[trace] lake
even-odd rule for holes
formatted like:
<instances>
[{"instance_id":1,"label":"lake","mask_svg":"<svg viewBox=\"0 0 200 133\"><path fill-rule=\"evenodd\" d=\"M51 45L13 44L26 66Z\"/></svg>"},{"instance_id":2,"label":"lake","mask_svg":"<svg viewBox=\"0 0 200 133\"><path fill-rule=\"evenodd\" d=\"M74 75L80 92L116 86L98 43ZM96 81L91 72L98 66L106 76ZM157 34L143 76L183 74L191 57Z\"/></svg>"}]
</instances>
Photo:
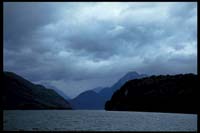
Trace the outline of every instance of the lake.
<instances>
[{"instance_id":1,"label":"lake","mask_svg":"<svg viewBox=\"0 0 200 133\"><path fill-rule=\"evenodd\" d=\"M197 114L189 114L167 113L137 112L115 111L93 110L7 110L3 112L3 130L15 130L36 131L34 130L47 131L53 130L56 131L197 131Z\"/></svg>"}]
</instances>

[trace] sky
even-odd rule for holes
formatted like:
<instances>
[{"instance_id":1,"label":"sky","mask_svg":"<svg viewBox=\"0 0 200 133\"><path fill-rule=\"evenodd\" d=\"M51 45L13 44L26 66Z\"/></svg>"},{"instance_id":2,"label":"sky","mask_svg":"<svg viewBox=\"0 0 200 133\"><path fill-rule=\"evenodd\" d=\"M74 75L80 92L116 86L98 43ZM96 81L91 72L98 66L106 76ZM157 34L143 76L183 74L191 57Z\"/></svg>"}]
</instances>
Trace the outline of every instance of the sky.
<instances>
[{"instance_id":1,"label":"sky","mask_svg":"<svg viewBox=\"0 0 200 133\"><path fill-rule=\"evenodd\" d=\"M166 74L193 73L197 73L197 2L130 2L63 2L8 2L4 2L3 7L3 67L4 71L12 71L35 83L53 86L62 91L67 95L72 98L84 91L98 87L110 86L128 72L135 71L141 74L155 75Z\"/></svg>"}]
</instances>

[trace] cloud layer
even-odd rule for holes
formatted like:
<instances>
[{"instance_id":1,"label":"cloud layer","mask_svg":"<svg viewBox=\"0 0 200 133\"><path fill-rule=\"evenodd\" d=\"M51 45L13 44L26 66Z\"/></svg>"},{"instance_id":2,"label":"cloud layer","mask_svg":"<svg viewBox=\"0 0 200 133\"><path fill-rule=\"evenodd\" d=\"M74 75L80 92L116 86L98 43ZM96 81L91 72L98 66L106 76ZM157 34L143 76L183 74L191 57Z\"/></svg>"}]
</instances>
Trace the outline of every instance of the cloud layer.
<instances>
[{"instance_id":1,"label":"cloud layer","mask_svg":"<svg viewBox=\"0 0 200 133\"><path fill-rule=\"evenodd\" d=\"M49 84L54 86L60 89L70 96L73 97L85 90L100 86L107 86L111 85L118 79L126 73L130 71L136 71L140 73L155 74L197 73L197 3L193 2L182 2L178 3L172 2L155 2L151 3L147 2L142 3L136 2L127 3L110 2L90 2L80 3L76 2L56 3L48 3L20 2L16 3L8 2L4 2L4 70L13 71L36 83Z\"/></svg>"}]
</instances>

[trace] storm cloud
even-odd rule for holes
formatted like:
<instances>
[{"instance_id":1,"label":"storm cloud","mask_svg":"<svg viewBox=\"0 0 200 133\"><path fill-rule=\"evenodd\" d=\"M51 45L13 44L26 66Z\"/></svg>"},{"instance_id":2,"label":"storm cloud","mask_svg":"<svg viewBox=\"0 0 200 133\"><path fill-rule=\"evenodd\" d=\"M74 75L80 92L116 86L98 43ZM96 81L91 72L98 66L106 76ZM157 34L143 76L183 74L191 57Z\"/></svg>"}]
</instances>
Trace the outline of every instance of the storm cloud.
<instances>
[{"instance_id":1,"label":"storm cloud","mask_svg":"<svg viewBox=\"0 0 200 133\"><path fill-rule=\"evenodd\" d=\"M61 2L57 3L39 2L4 2L3 7L4 58L4 71L12 71L36 83L52 85L64 92L69 96L73 97L86 90L101 86L110 86L126 73L130 71L135 71L150 75L166 74L189 73L197 73L197 2L151 2L141 2L86 2L82 3L76 2Z\"/></svg>"}]
</instances>

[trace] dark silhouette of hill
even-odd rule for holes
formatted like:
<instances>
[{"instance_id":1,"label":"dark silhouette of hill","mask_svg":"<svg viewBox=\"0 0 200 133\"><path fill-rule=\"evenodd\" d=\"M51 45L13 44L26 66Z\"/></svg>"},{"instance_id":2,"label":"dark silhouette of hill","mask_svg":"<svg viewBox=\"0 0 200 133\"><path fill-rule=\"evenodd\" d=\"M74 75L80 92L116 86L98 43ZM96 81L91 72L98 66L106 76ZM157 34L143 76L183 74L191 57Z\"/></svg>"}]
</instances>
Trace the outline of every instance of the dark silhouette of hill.
<instances>
[{"instance_id":1,"label":"dark silhouette of hill","mask_svg":"<svg viewBox=\"0 0 200 133\"><path fill-rule=\"evenodd\" d=\"M36 85L16 74L11 72L4 72L3 75L3 85L4 83L3 90L3 109L71 109L71 107L69 103L62 97L53 90L52 89L48 89L41 85Z\"/></svg>"},{"instance_id":2,"label":"dark silhouette of hill","mask_svg":"<svg viewBox=\"0 0 200 133\"><path fill-rule=\"evenodd\" d=\"M103 99L105 98L101 96L97 93L95 91L89 90L90 91L86 91L82 93L72 100L70 100L70 104L71 104L73 109L103 109L102 106L103 108L106 101L106 99Z\"/></svg>"},{"instance_id":3,"label":"dark silhouette of hill","mask_svg":"<svg viewBox=\"0 0 200 133\"><path fill-rule=\"evenodd\" d=\"M115 91L110 100L106 102L105 107L106 110L116 110L121 111L119 110L128 111L139 111L168 112L191 113L197 113L197 90L198 80L197 75L191 74L181 74L177 75L167 75L153 76L140 79L131 80L125 83L119 90Z\"/></svg>"},{"instance_id":4,"label":"dark silhouette of hill","mask_svg":"<svg viewBox=\"0 0 200 133\"><path fill-rule=\"evenodd\" d=\"M130 72L125 75L113 85L111 87L99 88L100 87L90 90L91 91L86 91L82 93L78 96L70 101L71 104L74 109L104 109L105 102L112 96L113 92L120 88L125 82L131 79L142 78L148 75L141 74L141 75L136 72ZM97 91L96 93L94 92Z\"/></svg>"}]
</instances>

